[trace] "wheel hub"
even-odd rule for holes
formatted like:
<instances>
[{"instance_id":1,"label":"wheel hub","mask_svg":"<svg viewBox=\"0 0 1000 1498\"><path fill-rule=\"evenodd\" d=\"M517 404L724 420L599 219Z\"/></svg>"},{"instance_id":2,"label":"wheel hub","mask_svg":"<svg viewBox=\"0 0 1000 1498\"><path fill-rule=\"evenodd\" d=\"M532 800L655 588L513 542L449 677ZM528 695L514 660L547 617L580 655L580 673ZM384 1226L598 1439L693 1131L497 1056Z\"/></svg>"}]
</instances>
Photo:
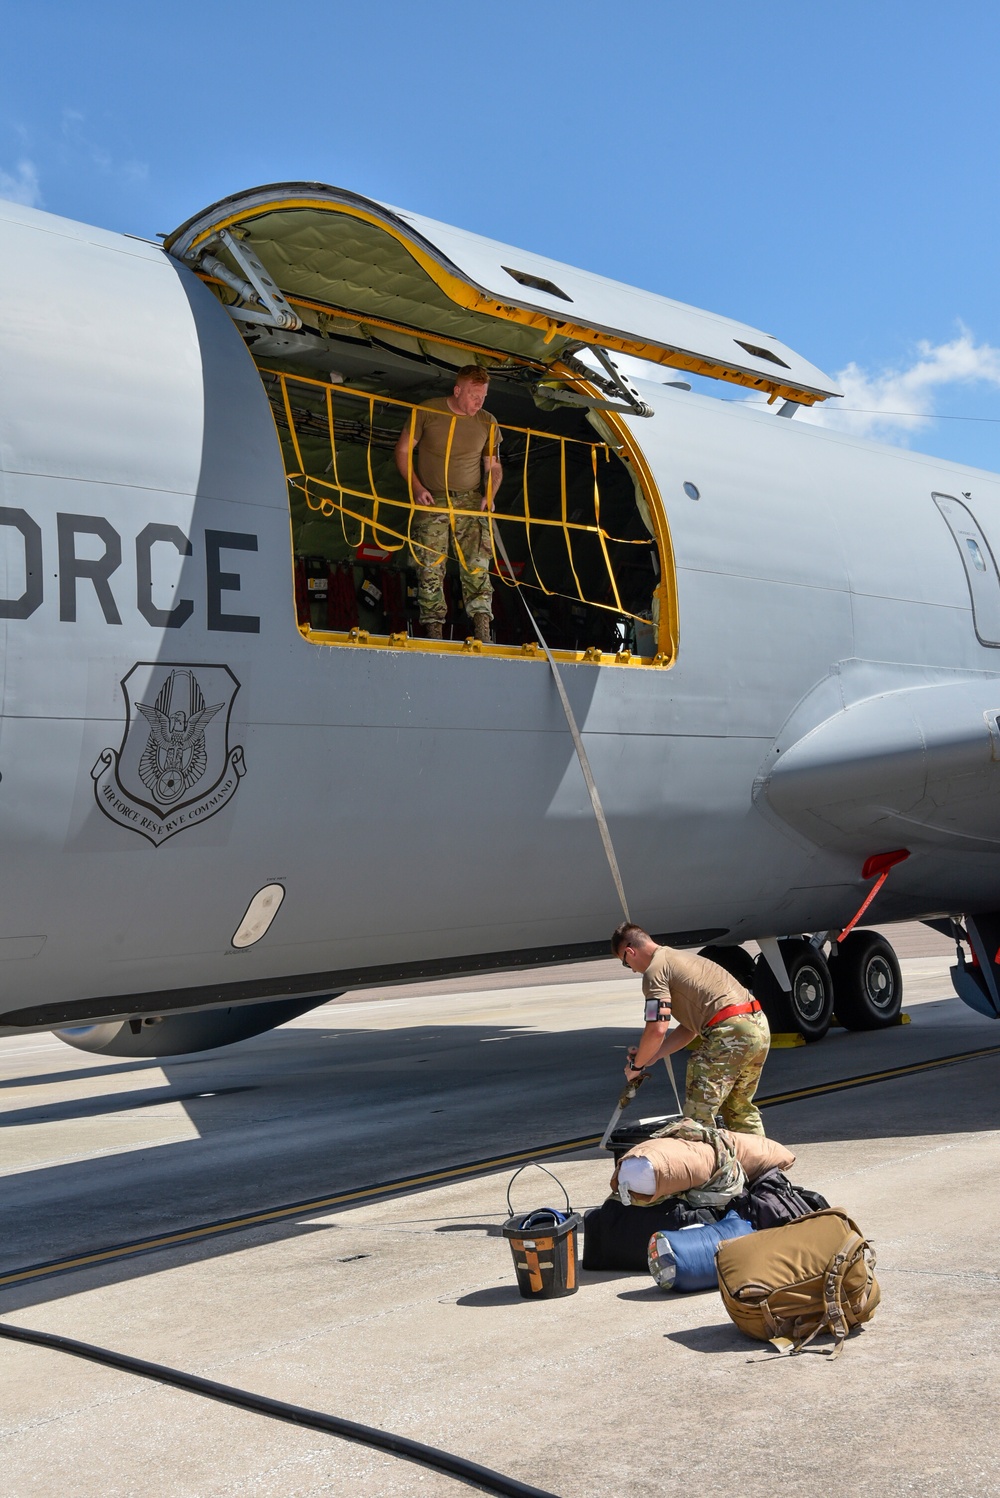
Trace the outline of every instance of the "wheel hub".
<instances>
[{"instance_id":1,"label":"wheel hub","mask_svg":"<svg viewBox=\"0 0 1000 1498\"><path fill-rule=\"evenodd\" d=\"M802 967L796 977L794 992L795 1006L800 1015L806 1020L815 1021L821 1016L825 999L825 986L819 973L811 967Z\"/></svg>"},{"instance_id":2,"label":"wheel hub","mask_svg":"<svg viewBox=\"0 0 1000 1498\"><path fill-rule=\"evenodd\" d=\"M892 970L883 957L875 955L868 964L865 973L865 987L869 1001L876 1010L885 1010L891 1008L895 997L895 988Z\"/></svg>"}]
</instances>

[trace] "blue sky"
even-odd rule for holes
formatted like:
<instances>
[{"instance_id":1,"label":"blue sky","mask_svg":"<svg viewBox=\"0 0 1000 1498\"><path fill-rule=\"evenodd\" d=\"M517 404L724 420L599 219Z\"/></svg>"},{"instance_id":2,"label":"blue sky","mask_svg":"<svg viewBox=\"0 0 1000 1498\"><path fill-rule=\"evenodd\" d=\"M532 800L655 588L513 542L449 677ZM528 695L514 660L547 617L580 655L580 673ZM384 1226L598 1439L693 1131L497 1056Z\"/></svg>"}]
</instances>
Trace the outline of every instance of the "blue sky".
<instances>
[{"instance_id":1,"label":"blue sky","mask_svg":"<svg viewBox=\"0 0 1000 1498\"><path fill-rule=\"evenodd\" d=\"M860 431L1000 471L1000 197L998 193L1000 7L977 0L752 6L734 1L544 4L541 0L284 3L136 4L3 0L0 69L0 194L107 227L152 236L233 191L263 182L307 178L339 184L752 323L844 378L852 408L837 419ZM872 418L870 408L978 420Z\"/></svg>"}]
</instances>

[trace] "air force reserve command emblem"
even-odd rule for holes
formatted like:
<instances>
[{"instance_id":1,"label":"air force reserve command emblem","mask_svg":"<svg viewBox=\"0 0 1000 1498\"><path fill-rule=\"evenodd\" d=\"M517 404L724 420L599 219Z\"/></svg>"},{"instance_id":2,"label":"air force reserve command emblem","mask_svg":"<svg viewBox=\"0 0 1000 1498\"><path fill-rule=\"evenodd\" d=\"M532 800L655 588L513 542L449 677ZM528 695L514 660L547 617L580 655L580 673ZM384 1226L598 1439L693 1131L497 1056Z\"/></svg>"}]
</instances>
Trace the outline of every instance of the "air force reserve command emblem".
<instances>
[{"instance_id":1,"label":"air force reserve command emblem","mask_svg":"<svg viewBox=\"0 0 1000 1498\"><path fill-rule=\"evenodd\" d=\"M234 795L245 770L242 746L229 747L229 723L232 706L240 684L227 666L139 662L120 680L126 708L126 724L120 750L104 749L91 771L98 806L112 820L148 838L155 846L217 814Z\"/></svg>"}]
</instances>

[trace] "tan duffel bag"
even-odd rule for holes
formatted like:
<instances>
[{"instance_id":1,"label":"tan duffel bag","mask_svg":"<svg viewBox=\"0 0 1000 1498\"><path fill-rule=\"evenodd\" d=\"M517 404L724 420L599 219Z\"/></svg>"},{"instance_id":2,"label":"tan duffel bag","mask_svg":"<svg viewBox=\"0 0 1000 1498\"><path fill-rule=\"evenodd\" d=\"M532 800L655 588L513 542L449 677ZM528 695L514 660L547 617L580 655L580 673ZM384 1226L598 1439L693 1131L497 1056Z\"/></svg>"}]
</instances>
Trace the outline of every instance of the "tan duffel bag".
<instances>
[{"instance_id":1,"label":"tan duffel bag","mask_svg":"<svg viewBox=\"0 0 1000 1498\"><path fill-rule=\"evenodd\" d=\"M774 1343L780 1352L798 1352L820 1332L829 1330L836 1340L831 1353L838 1354L850 1329L869 1320L880 1302L880 1290L874 1275L875 1253L852 1219L843 1210L831 1207L783 1225L721 1242L715 1255L719 1286L724 1306L737 1327L749 1336Z\"/></svg>"}]
</instances>

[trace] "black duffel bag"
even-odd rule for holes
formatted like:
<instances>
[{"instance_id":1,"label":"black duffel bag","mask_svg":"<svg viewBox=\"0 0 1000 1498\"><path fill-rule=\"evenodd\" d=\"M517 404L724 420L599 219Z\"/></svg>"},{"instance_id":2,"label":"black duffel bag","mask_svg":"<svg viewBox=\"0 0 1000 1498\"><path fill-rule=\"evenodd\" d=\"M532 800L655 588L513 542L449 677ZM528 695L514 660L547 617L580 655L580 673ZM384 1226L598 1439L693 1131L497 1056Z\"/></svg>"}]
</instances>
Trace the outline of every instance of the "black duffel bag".
<instances>
[{"instance_id":1,"label":"black duffel bag","mask_svg":"<svg viewBox=\"0 0 1000 1498\"><path fill-rule=\"evenodd\" d=\"M582 1267L588 1270L616 1270L648 1272L647 1249L652 1233L720 1221L728 1211L734 1211L749 1221L756 1230L781 1225L818 1210L828 1210L829 1204L823 1196L806 1188L793 1185L779 1168L772 1168L764 1172L723 1206L695 1208L679 1196L653 1206L624 1205L617 1196L611 1196L600 1206L587 1211L583 1218L584 1241Z\"/></svg>"},{"instance_id":2,"label":"black duffel bag","mask_svg":"<svg viewBox=\"0 0 1000 1498\"><path fill-rule=\"evenodd\" d=\"M582 1266L585 1270L621 1270L648 1273L647 1251L650 1237L656 1231L674 1230L693 1225L713 1223L721 1219L727 1211L746 1201L745 1195L722 1207L693 1207L677 1196L654 1206L625 1205L615 1196L611 1196L601 1205L584 1213L584 1240Z\"/></svg>"}]
</instances>

